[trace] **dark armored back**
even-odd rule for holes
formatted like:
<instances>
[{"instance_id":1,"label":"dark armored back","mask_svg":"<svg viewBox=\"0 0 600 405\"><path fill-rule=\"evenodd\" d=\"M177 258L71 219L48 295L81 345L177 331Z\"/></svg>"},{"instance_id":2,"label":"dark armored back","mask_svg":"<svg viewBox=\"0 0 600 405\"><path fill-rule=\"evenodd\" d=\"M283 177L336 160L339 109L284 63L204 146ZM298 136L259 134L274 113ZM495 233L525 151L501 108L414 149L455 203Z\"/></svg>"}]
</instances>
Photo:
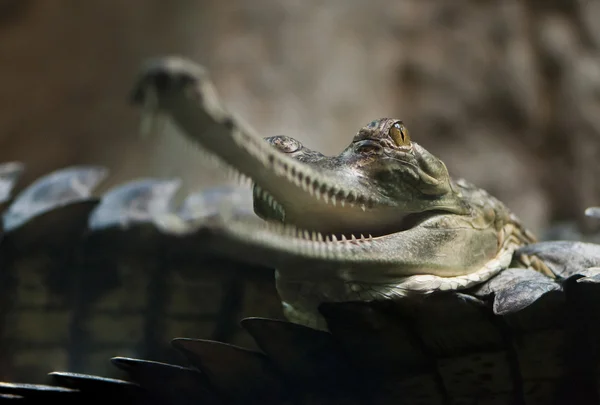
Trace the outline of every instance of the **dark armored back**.
<instances>
[{"instance_id":1,"label":"dark armored back","mask_svg":"<svg viewBox=\"0 0 600 405\"><path fill-rule=\"evenodd\" d=\"M106 359L116 355L143 357L166 361L174 360L167 344L173 336L186 336L246 344L252 340L240 333L239 320L250 313L280 318L280 305L274 289L272 270L242 264L231 259L215 256L202 248L202 242L190 236L168 236L157 230L152 221L153 216L174 209L172 201L178 182L153 179L128 183L96 198L91 192L106 173L99 167L77 167L56 172L39 180L12 199L9 194L22 167L16 164L0 165L0 185L4 227L0 251L0 378L4 380L44 381L49 367L79 372L109 374L114 370ZM239 189L222 188L188 196L181 209L200 207L207 216L216 209L215 202L244 197ZM231 207L238 210L252 206L247 201Z\"/></svg>"}]
</instances>

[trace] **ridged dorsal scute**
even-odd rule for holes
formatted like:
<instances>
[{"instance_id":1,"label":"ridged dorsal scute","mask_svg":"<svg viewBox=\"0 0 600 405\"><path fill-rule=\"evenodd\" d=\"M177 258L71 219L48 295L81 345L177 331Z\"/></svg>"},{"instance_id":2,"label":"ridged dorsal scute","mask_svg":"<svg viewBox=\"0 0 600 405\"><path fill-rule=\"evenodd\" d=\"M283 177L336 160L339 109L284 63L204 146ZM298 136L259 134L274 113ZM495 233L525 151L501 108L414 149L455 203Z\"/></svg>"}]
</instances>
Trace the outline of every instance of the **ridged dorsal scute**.
<instances>
[{"instance_id":1,"label":"ridged dorsal scute","mask_svg":"<svg viewBox=\"0 0 600 405\"><path fill-rule=\"evenodd\" d=\"M515 252L515 255L535 256L542 260L555 275L562 278L567 278L573 275L594 267L600 267L600 245L598 244L570 241L549 241L523 246Z\"/></svg>"},{"instance_id":2,"label":"ridged dorsal scute","mask_svg":"<svg viewBox=\"0 0 600 405\"><path fill-rule=\"evenodd\" d=\"M246 401L259 404L282 403L288 392L283 383L264 354L232 345L213 341L190 339L174 339L172 345L183 353L193 366L201 371L220 394L235 401Z\"/></svg>"},{"instance_id":3,"label":"ridged dorsal scute","mask_svg":"<svg viewBox=\"0 0 600 405\"><path fill-rule=\"evenodd\" d=\"M180 180L167 180L146 179L128 183L121 186L114 188L104 195L100 204L90 216L89 225L90 229L97 230L114 227L127 227L140 222L151 222L155 216L169 212L171 208L171 201L180 185Z\"/></svg>"},{"instance_id":4,"label":"ridged dorsal scute","mask_svg":"<svg viewBox=\"0 0 600 405\"><path fill-rule=\"evenodd\" d=\"M352 377L348 371L347 359L342 352L331 334L289 322L262 318L247 318L242 321L242 325L254 339L261 350L266 354L277 369L282 372L286 380L297 386L310 386L317 391L324 390L331 390L331 387L337 385L350 384Z\"/></svg>"},{"instance_id":5,"label":"ridged dorsal scute","mask_svg":"<svg viewBox=\"0 0 600 405\"><path fill-rule=\"evenodd\" d=\"M5 230L9 231L22 225L34 217L56 209L57 207L90 200L93 191L100 181L106 177L108 171L104 168L95 166L78 166L56 171L37 180L18 195L3 216Z\"/></svg>"},{"instance_id":6,"label":"ridged dorsal scute","mask_svg":"<svg viewBox=\"0 0 600 405\"><path fill-rule=\"evenodd\" d=\"M243 213L249 215L254 215L252 208L252 194L245 189L239 186L223 186L210 189L206 189L200 192L190 194L182 203L179 211L182 218L188 220L198 219L221 214L238 214Z\"/></svg>"},{"instance_id":7,"label":"ridged dorsal scute","mask_svg":"<svg viewBox=\"0 0 600 405\"><path fill-rule=\"evenodd\" d=\"M65 404L74 404L83 398L82 393L78 390L61 387L38 384L33 384L11 383L0 382L0 403L46 404L54 402Z\"/></svg>"},{"instance_id":8,"label":"ridged dorsal scute","mask_svg":"<svg viewBox=\"0 0 600 405\"><path fill-rule=\"evenodd\" d=\"M16 196L3 215L5 238L4 244L10 246L9 252L14 253L28 251L36 246L55 251L72 249L73 244L80 240L87 227L87 222L90 214L98 203L98 199L92 195L93 190L106 175L106 169L94 166L78 166L56 171L39 179Z\"/></svg>"},{"instance_id":9,"label":"ridged dorsal scute","mask_svg":"<svg viewBox=\"0 0 600 405\"><path fill-rule=\"evenodd\" d=\"M429 403L441 403L446 398L468 398L472 396L476 385L479 393L487 392L499 397L512 398L514 378L506 356L505 342L500 330L489 315L482 302L470 296L454 292L432 294L425 297L384 302L331 304L323 305L321 309L334 336L359 364L368 364L369 372L380 373L374 384L385 384L380 390L385 396L402 400L413 399ZM493 368L482 368L483 363L495 364Z\"/></svg>"},{"instance_id":10,"label":"ridged dorsal scute","mask_svg":"<svg viewBox=\"0 0 600 405\"><path fill-rule=\"evenodd\" d=\"M544 299L554 299L562 294L560 285L551 279L534 270L528 269L512 268L504 271L488 283L475 290L475 295L493 294L493 310L495 315L507 315L521 313L531 305L544 305Z\"/></svg>"},{"instance_id":11,"label":"ridged dorsal scute","mask_svg":"<svg viewBox=\"0 0 600 405\"><path fill-rule=\"evenodd\" d=\"M99 394L107 398L113 398L128 404L142 403L149 398L148 393L137 384L121 380L76 373L60 372L54 372L49 374L55 384L71 389L79 391L83 397L94 398L94 396Z\"/></svg>"},{"instance_id":12,"label":"ridged dorsal scute","mask_svg":"<svg viewBox=\"0 0 600 405\"><path fill-rule=\"evenodd\" d=\"M347 357L359 374L357 378L362 381L363 395L369 395L376 401L395 401L401 403L409 398L426 403L442 403L445 394L441 389L431 357L423 351L419 342L415 340L408 324L404 323L387 303L379 302L322 303L320 310L327 322L328 328L346 352Z\"/></svg>"},{"instance_id":13,"label":"ridged dorsal scute","mask_svg":"<svg viewBox=\"0 0 600 405\"><path fill-rule=\"evenodd\" d=\"M402 323L399 318L395 319L395 314L390 313L387 305L376 302L350 302L346 303L329 303L321 305L320 310L327 322L328 328L334 336L342 345L347 353L352 353L352 360L371 368L378 369L383 372L390 370L397 370L402 373L413 367L422 369L428 361L418 346L411 341L410 332Z\"/></svg>"},{"instance_id":14,"label":"ridged dorsal scute","mask_svg":"<svg viewBox=\"0 0 600 405\"><path fill-rule=\"evenodd\" d=\"M216 394L205 377L198 371L190 368L157 362L119 357L111 359L114 365L127 373L131 380L135 382L166 404L204 404L209 405L222 403L222 399Z\"/></svg>"}]
</instances>

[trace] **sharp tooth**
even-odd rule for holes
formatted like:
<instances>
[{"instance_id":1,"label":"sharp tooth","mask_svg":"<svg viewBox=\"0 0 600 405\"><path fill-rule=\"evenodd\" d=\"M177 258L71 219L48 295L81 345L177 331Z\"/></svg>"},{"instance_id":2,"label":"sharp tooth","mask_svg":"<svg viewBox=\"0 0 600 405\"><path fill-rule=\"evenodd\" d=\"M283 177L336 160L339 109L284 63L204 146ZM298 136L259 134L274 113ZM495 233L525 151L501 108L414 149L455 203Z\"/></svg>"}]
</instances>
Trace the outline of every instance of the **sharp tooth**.
<instances>
[{"instance_id":1,"label":"sharp tooth","mask_svg":"<svg viewBox=\"0 0 600 405\"><path fill-rule=\"evenodd\" d=\"M303 233L304 239L310 240L311 237L309 232L308 230L304 230Z\"/></svg>"},{"instance_id":2,"label":"sharp tooth","mask_svg":"<svg viewBox=\"0 0 600 405\"><path fill-rule=\"evenodd\" d=\"M308 188L305 183L302 179L301 177L299 180L300 184L299 185L303 191L308 192Z\"/></svg>"},{"instance_id":3,"label":"sharp tooth","mask_svg":"<svg viewBox=\"0 0 600 405\"><path fill-rule=\"evenodd\" d=\"M319 232L317 232L317 238L319 242L323 242L323 235Z\"/></svg>"},{"instance_id":4,"label":"sharp tooth","mask_svg":"<svg viewBox=\"0 0 600 405\"><path fill-rule=\"evenodd\" d=\"M332 195L331 197L331 201L334 207L335 205L336 207L336 199L335 195Z\"/></svg>"},{"instance_id":5,"label":"sharp tooth","mask_svg":"<svg viewBox=\"0 0 600 405\"><path fill-rule=\"evenodd\" d=\"M371 234L369 234L368 237L371 241L373 238Z\"/></svg>"},{"instance_id":6,"label":"sharp tooth","mask_svg":"<svg viewBox=\"0 0 600 405\"><path fill-rule=\"evenodd\" d=\"M273 166L273 168L275 172L278 176L284 176L288 177L279 161L277 161Z\"/></svg>"},{"instance_id":7,"label":"sharp tooth","mask_svg":"<svg viewBox=\"0 0 600 405\"><path fill-rule=\"evenodd\" d=\"M352 234L351 237L352 241L356 241L357 240L354 234Z\"/></svg>"},{"instance_id":8,"label":"sharp tooth","mask_svg":"<svg viewBox=\"0 0 600 405\"><path fill-rule=\"evenodd\" d=\"M332 239L332 243L333 241L337 242L338 240L335 234L333 234L331 235Z\"/></svg>"},{"instance_id":9,"label":"sharp tooth","mask_svg":"<svg viewBox=\"0 0 600 405\"><path fill-rule=\"evenodd\" d=\"M346 236L343 234L341 236L343 242L346 242L347 240Z\"/></svg>"},{"instance_id":10,"label":"sharp tooth","mask_svg":"<svg viewBox=\"0 0 600 405\"><path fill-rule=\"evenodd\" d=\"M360 237L361 240L364 240L365 238L363 234L361 234Z\"/></svg>"}]
</instances>

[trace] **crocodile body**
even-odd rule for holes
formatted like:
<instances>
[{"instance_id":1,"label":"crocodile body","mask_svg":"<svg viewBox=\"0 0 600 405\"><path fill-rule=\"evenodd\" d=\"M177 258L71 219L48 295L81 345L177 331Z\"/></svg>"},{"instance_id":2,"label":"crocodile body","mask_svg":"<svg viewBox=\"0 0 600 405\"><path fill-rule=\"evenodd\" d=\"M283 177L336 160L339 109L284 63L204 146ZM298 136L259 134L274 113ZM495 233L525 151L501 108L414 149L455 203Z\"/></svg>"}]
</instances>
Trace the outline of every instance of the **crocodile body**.
<instances>
[{"instance_id":1,"label":"crocodile body","mask_svg":"<svg viewBox=\"0 0 600 405\"><path fill-rule=\"evenodd\" d=\"M207 215L201 204L177 211L164 206L144 217L169 238L155 244L177 249L200 249L222 257L278 269L277 287L290 321L257 318L244 319L242 325L261 351L256 351L209 340L175 339L174 346L186 356L189 367L118 357L112 363L127 373L131 382L70 373L52 373L53 386L0 383L0 400L38 403L61 399L69 402L103 401L135 403L186 404L488 404L600 404L600 246L577 242L538 242L500 201L465 181L452 181L443 163L412 141L400 120L378 119L360 130L349 147L337 157L326 157L287 137L259 138L249 127L225 112L203 70L181 59L155 61L145 68L134 92L134 100L148 107L153 120L157 110L169 116L187 138L225 166L253 179L254 209L261 219L229 209L226 195L214 205L221 207ZM89 223L99 226L123 217L106 210Z\"/></svg>"},{"instance_id":2,"label":"crocodile body","mask_svg":"<svg viewBox=\"0 0 600 405\"><path fill-rule=\"evenodd\" d=\"M378 119L359 130L348 147L337 156L329 157L307 148L295 139L283 136L267 138L265 142L248 126L224 110L202 68L180 59L165 59L151 64L142 75L134 91L134 101L149 108L148 115L164 114L171 118L186 138L236 171L254 181L255 212L268 222L254 225L224 220L221 227L222 239L214 244L225 253L240 255L248 252L246 260L277 269L277 286L288 319L320 329L326 327L317 310L320 303L397 298L413 293L465 289L486 281L510 265L516 248L536 240L502 203L484 191L462 180L454 181L443 162L412 140L404 124L397 119Z\"/></svg>"}]
</instances>

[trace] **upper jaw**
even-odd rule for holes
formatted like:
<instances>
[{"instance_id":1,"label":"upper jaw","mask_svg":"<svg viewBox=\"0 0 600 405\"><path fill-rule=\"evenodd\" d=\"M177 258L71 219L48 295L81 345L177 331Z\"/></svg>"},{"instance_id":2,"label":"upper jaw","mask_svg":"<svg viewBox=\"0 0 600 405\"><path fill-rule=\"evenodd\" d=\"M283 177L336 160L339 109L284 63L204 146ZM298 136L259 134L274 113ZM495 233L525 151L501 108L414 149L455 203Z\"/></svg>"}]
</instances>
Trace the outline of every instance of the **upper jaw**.
<instances>
[{"instance_id":1,"label":"upper jaw","mask_svg":"<svg viewBox=\"0 0 600 405\"><path fill-rule=\"evenodd\" d=\"M326 184L334 184L329 188L318 188L310 189L300 193L283 195L279 193L274 195L283 184L269 184L267 189L258 185L254 185L254 208L256 213L264 219L273 220L290 224L302 229L327 234L344 234L350 236L354 234L377 234L381 228L390 222L389 213L385 208L391 208L392 203L383 197L372 193L354 174L341 167L337 172L326 170L320 170L321 175L326 179Z\"/></svg>"},{"instance_id":2,"label":"upper jaw","mask_svg":"<svg viewBox=\"0 0 600 405\"><path fill-rule=\"evenodd\" d=\"M252 128L224 109L204 70L189 62L173 58L155 61L143 72L134 91L134 99L136 103L144 104L156 113L155 108L168 114L187 138L211 156L216 156L229 167L248 177L269 194L284 210L284 222L313 231L328 232L369 231L391 222L388 214L401 217L404 212L401 201L396 201L375 189L373 183L357 176L352 167L347 167L343 170L335 166L336 158L328 158L317 153L307 154L299 153L293 157L274 147L258 136Z\"/></svg>"},{"instance_id":3,"label":"upper jaw","mask_svg":"<svg viewBox=\"0 0 600 405\"><path fill-rule=\"evenodd\" d=\"M284 152L298 162L297 170L307 169L320 173L326 184L335 184L326 194L317 189L291 194L274 196L277 191L285 187L285 179L269 184L267 189L255 185L254 200L255 212L263 219L292 224L302 229L328 234L352 236L367 235L380 236L405 230L410 224L434 211L463 214L460 198L454 193L444 193L435 198L424 196L419 186L420 179L418 162L413 154L396 150L390 152L389 148L384 147L374 155L366 156L354 150L357 143L372 142L379 144L380 140L364 139L356 140L338 156L328 157L307 148L291 138L285 137L273 137L266 140L272 145L294 145L294 148L284 148ZM358 200L358 196L370 196L366 204Z\"/></svg>"},{"instance_id":4,"label":"upper jaw","mask_svg":"<svg viewBox=\"0 0 600 405\"><path fill-rule=\"evenodd\" d=\"M285 179L281 179L281 183L273 183L266 189L261 186L254 186L254 210L261 218L293 225L301 229L326 235L345 236L349 238L353 236L368 235L377 237L406 230L421 218L426 218L428 212L441 211L451 212L451 204L446 199L421 201L418 195L419 191L400 179L398 184L380 184L372 170L385 171L385 167L371 168L359 167L357 157L349 155L344 151L340 157L328 157L321 155L317 158L307 148L293 157L300 162L299 168L306 166L320 173L328 184L336 184L329 192L322 193L318 190L290 195L284 195L282 201L271 193L285 186ZM365 203L357 198L368 194L369 200Z\"/></svg>"}]
</instances>

